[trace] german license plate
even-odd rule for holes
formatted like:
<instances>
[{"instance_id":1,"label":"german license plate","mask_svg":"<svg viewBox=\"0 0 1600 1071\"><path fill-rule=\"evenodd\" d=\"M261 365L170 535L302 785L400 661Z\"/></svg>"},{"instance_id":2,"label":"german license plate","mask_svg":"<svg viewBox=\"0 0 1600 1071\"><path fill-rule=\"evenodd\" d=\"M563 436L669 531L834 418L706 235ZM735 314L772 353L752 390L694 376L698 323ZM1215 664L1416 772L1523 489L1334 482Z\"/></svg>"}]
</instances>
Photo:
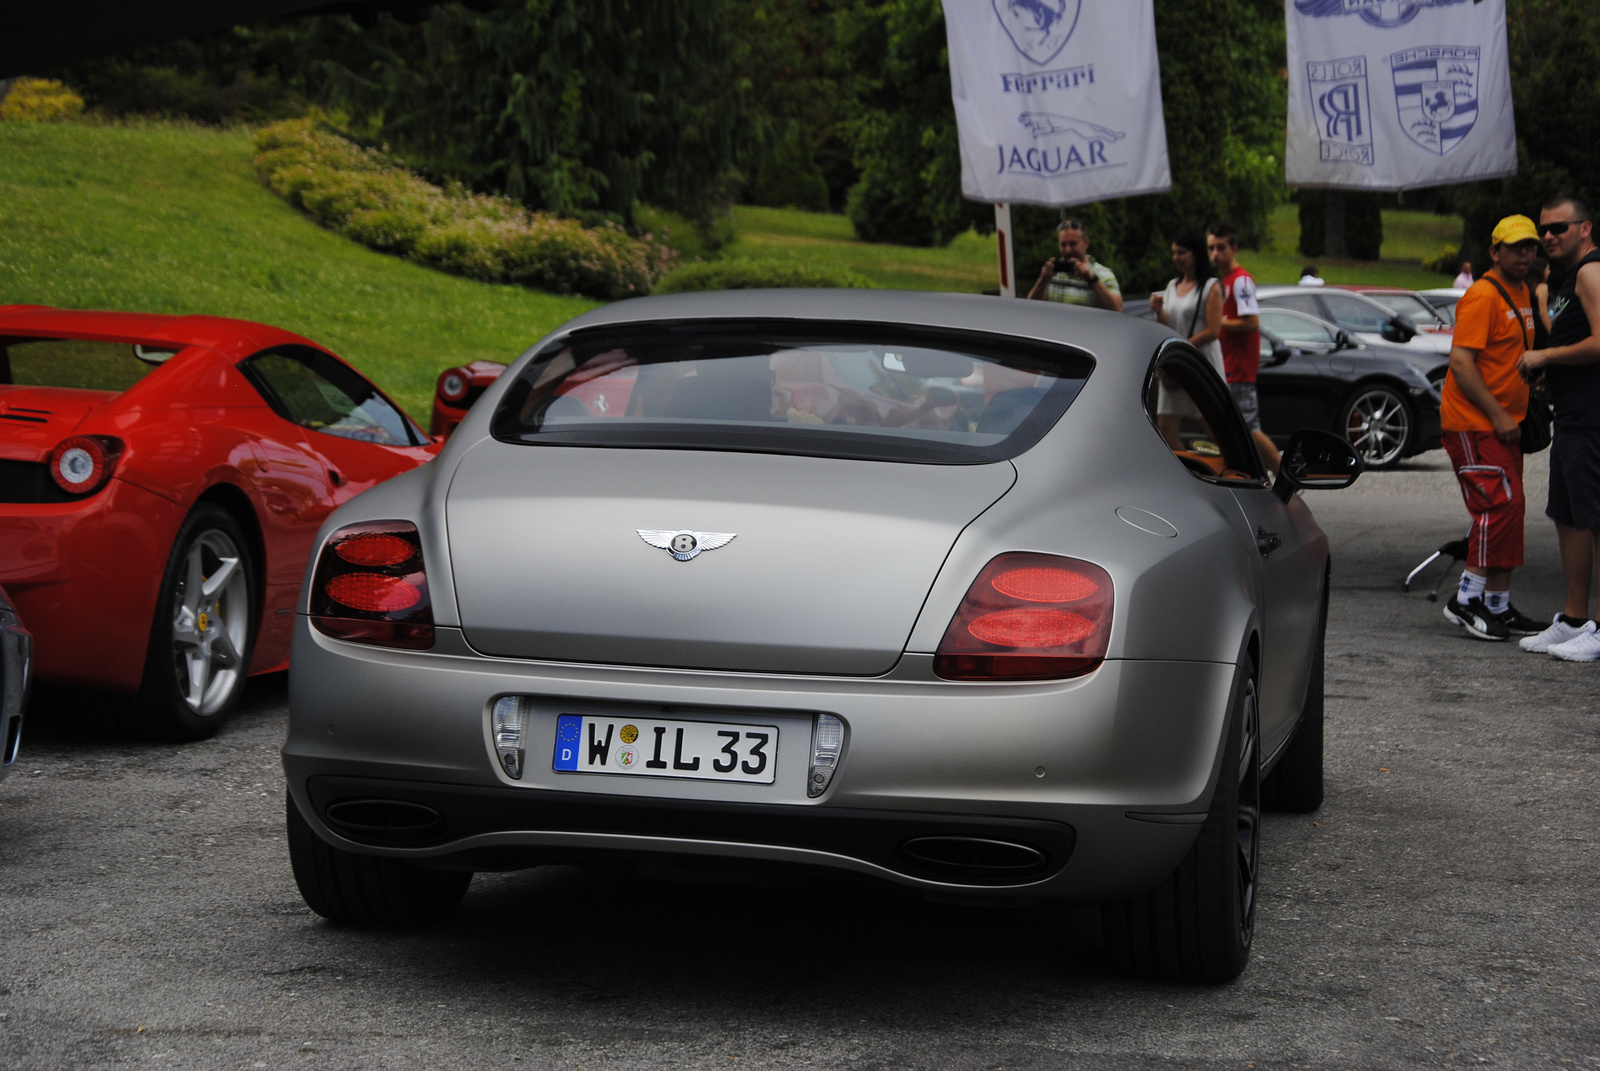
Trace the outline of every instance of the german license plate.
<instances>
[{"instance_id":1,"label":"german license plate","mask_svg":"<svg viewBox=\"0 0 1600 1071\"><path fill-rule=\"evenodd\" d=\"M554 771L718 780L773 784L779 734L777 726L596 716L559 715L553 761Z\"/></svg>"}]
</instances>

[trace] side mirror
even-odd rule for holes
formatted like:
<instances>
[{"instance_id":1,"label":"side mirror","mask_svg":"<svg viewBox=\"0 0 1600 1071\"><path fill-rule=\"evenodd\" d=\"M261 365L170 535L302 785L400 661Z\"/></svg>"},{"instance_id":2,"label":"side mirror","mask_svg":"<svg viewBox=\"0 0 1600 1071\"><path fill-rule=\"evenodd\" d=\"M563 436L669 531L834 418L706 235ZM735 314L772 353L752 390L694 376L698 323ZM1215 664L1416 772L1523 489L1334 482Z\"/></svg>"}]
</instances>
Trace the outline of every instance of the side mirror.
<instances>
[{"instance_id":1,"label":"side mirror","mask_svg":"<svg viewBox=\"0 0 1600 1071\"><path fill-rule=\"evenodd\" d=\"M1355 347L1355 342L1348 332L1342 329L1336 331L1334 351Z\"/></svg>"},{"instance_id":2,"label":"side mirror","mask_svg":"<svg viewBox=\"0 0 1600 1071\"><path fill-rule=\"evenodd\" d=\"M1386 341L1403 344L1408 342L1418 334L1418 329L1408 319L1401 315L1397 315L1384 324L1381 334Z\"/></svg>"},{"instance_id":3,"label":"side mirror","mask_svg":"<svg viewBox=\"0 0 1600 1071\"><path fill-rule=\"evenodd\" d=\"M1297 489L1340 489L1351 485L1364 470L1364 464L1353 446L1343 438L1328 431L1307 428L1294 432L1282 453L1282 460L1273 491L1285 503Z\"/></svg>"},{"instance_id":4,"label":"side mirror","mask_svg":"<svg viewBox=\"0 0 1600 1071\"><path fill-rule=\"evenodd\" d=\"M1277 367L1287 362L1291 357L1295 355L1296 351L1282 342L1273 343L1270 355L1269 367Z\"/></svg>"}]
</instances>

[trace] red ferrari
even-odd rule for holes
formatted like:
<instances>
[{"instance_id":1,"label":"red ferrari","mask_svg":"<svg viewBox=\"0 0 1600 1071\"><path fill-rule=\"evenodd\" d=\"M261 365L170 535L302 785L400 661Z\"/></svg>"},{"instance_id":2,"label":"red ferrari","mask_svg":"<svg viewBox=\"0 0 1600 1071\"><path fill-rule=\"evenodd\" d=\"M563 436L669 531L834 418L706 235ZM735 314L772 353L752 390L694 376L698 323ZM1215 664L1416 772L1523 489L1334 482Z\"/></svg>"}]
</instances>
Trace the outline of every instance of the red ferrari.
<instances>
[{"instance_id":1,"label":"red ferrari","mask_svg":"<svg viewBox=\"0 0 1600 1071\"><path fill-rule=\"evenodd\" d=\"M366 488L431 460L440 447L376 387L347 364L307 339L267 325L214 317L76 311L0 305L0 579L35 638L35 681L113 693L149 735L194 740L214 733L239 695L246 676L286 667L296 597L316 530L332 509Z\"/></svg>"}]
</instances>

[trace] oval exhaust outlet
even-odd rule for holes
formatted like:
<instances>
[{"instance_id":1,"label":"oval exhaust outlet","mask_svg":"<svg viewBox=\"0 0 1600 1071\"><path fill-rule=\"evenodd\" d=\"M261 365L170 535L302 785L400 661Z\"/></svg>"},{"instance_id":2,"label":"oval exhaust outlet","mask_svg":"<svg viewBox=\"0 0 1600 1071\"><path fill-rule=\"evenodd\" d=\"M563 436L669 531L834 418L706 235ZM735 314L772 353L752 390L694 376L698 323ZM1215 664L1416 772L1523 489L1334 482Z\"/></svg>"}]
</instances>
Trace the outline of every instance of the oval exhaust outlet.
<instances>
[{"instance_id":1,"label":"oval exhaust outlet","mask_svg":"<svg viewBox=\"0 0 1600 1071\"><path fill-rule=\"evenodd\" d=\"M443 834L445 825L442 815L432 808L408 801L375 799L339 801L329 805L325 817L330 826L354 839L383 842L414 842L435 839Z\"/></svg>"},{"instance_id":2,"label":"oval exhaust outlet","mask_svg":"<svg viewBox=\"0 0 1600 1071\"><path fill-rule=\"evenodd\" d=\"M960 836L932 836L912 839L902 845L901 851L914 867L927 875L990 884L1022 881L1041 873L1049 868L1049 857L1043 852L1028 845L991 839Z\"/></svg>"}]
</instances>

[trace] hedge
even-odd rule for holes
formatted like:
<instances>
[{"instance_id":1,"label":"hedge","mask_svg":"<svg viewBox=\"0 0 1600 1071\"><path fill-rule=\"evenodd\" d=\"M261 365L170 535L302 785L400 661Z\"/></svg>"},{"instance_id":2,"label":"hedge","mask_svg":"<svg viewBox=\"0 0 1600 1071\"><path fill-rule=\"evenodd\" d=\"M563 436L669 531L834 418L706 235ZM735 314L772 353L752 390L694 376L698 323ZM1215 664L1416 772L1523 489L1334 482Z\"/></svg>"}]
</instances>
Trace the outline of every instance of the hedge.
<instances>
[{"instance_id":1,"label":"hedge","mask_svg":"<svg viewBox=\"0 0 1600 1071\"><path fill-rule=\"evenodd\" d=\"M647 235L637 240L614 223L586 229L579 222L529 210L509 199L473 193L454 183L444 189L422 180L388 154L361 147L310 118L285 121L261 129L255 137L255 167L269 188L329 228L375 250L396 254L433 268L487 282L506 282L558 293L578 293L609 300L649 293L674 260L673 252Z\"/></svg>"},{"instance_id":2,"label":"hedge","mask_svg":"<svg viewBox=\"0 0 1600 1071\"><path fill-rule=\"evenodd\" d=\"M731 259L713 262L688 264L675 270L665 277L656 288L658 293L679 293L717 290L783 288L872 288L873 284L862 275L843 269L832 269L787 261L747 259Z\"/></svg>"}]
</instances>

